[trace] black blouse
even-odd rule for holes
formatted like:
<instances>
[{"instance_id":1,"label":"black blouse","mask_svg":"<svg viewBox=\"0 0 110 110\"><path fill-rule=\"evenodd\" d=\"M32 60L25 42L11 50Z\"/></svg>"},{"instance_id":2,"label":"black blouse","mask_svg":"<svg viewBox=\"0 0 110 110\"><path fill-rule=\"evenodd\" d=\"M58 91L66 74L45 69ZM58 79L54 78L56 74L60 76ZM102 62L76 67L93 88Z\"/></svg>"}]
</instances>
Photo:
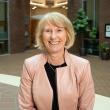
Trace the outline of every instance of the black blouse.
<instances>
[{"instance_id":1,"label":"black blouse","mask_svg":"<svg viewBox=\"0 0 110 110\"><path fill-rule=\"evenodd\" d=\"M67 66L66 63L64 63L60 65L55 66L51 64L48 63L48 62L44 65L49 81L51 86L53 90L53 99L52 106L52 110L59 110L58 100L57 87L57 77L56 74L57 76L56 72L56 68L61 67Z\"/></svg>"}]
</instances>

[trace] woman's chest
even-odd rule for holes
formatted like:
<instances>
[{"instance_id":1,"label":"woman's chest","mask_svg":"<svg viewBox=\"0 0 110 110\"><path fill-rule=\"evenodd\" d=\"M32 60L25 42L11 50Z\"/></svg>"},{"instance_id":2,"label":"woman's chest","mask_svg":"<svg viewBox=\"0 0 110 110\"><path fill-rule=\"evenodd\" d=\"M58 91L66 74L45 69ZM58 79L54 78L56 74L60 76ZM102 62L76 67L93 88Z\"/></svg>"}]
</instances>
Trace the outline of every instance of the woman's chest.
<instances>
[{"instance_id":1,"label":"woman's chest","mask_svg":"<svg viewBox=\"0 0 110 110\"><path fill-rule=\"evenodd\" d=\"M58 96L58 101L59 103L68 102L70 107L72 105L74 104L72 103L77 103L78 99L78 90L77 79L74 73L73 73L74 71L69 70L71 69L65 68L60 68L56 70L56 82L55 82L56 84ZM45 69L43 70L38 73L35 73L39 75L35 75L33 83L32 90L35 102L37 103L41 102L44 103L45 107L47 104L47 106L51 106L52 105L53 95L53 90L50 83L47 75Z\"/></svg>"}]
</instances>

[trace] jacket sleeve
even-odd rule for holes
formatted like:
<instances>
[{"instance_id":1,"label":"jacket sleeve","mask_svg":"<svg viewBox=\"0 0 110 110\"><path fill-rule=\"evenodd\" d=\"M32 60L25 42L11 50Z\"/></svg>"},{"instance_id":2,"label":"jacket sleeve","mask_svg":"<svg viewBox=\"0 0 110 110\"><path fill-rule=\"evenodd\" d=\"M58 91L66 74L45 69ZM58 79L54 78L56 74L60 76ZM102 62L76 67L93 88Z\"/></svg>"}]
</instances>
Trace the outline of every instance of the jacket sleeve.
<instances>
[{"instance_id":1,"label":"jacket sleeve","mask_svg":"<svg viewBox=\"0 0 110 110\"><path fill-rule=\"evenodd\" d=\"M90 63L88 63L90 62L86 63L83 69L82 75L79 86L79 108L78 106L79 109L77 110L93 110L94 103L95 99L95 96L94 85L91 73Z\"/></svg>"},{"instance_id":2,"label":"jacket sleeve","mask_svg":"<svg viewBox=\"0 0 110 110\"><path fill-rule=\"evenodd\" d=\"M34 107L34 103L32 95L32 79L31 74L29 70L29 67L27 67L26 63L24 63L23 68L23 73L22 73L20 85L18 95L19 109L20 110L36 110L38 109Z\"/></svg>"}]
</instances>

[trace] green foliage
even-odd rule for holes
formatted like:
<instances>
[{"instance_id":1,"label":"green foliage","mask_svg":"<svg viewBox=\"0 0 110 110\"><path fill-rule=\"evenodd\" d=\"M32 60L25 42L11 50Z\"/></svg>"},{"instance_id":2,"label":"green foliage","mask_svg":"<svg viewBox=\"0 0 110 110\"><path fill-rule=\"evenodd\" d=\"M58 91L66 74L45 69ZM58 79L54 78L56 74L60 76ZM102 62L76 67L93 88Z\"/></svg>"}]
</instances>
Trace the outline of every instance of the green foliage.
<instances>
[{"instance_id":1,"label":"green foliage","mask_svg":"<svg viewBox=\"0 0 110 110\"><path fill-rule=\"evenodd\" d=\"M101 44L100 42L99 48L101 52L108 52L106 53L110 52L110 46L109 42L102 42Z\"/></svg>"},{"instance_id":2,"label":"green foliage","mask_svg":"<svg viewBox=\"0 0 110 110\"><path fill-rule=\"evenodd\" d=\"M88 31L89 31L88 26L88 15L87 17L83 9L81 9L83 8L79 9L77 15L76 14L76 19L73 21L73 25L75 30L77 33L77 34L81 32L85 32L84 33Z\"/></svg>"},{"instance_id":3,"label":"green foliage","mask_svg":"<svg viewBox=\"0 0 110 110\"><path fill-rule=\"evenodd\" d=\"M95 39L97 36L97 30L94 26L91 31L90 29L89 36L90 38Z\"/></svg>"},{"instance_id":4,"label":"green foliage","mask_svg":"<svg viewBox=\"0 0 110 110\"><path fill-rule=\"evenodd\" d=\"M81 37L81 34L85 35L84 34L89 36L87 37L91 37L89 38L95 39L97 36L97 29L94 27L93 26L91 30L89 26L89 20L88 16L87 16L82 8L80 9L79 9L77 13L76 18L73 22L73 26L77 34L79 34Z\"/></svg>"}]
</instances>

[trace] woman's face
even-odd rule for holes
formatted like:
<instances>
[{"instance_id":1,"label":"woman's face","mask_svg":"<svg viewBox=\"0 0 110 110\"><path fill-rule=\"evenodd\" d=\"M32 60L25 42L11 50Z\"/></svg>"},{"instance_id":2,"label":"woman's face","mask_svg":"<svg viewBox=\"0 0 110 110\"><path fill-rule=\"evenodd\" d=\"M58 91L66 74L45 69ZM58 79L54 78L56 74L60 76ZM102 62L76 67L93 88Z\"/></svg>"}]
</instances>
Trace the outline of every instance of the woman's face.
<instances>
[{"instance_id":1,"label":"woman's face","mask_svg":"<svg viewBox=\"0 0 110 110\"><path fill-rule=\"evenodd\" d=\"M64 27L58 27L50 23L47 23L44 27L42 39L45 47L47 51L47 52L51 53L55 53L64 51L65 44L67 39L67 33Z\"/></svg>"}]
</instances>

